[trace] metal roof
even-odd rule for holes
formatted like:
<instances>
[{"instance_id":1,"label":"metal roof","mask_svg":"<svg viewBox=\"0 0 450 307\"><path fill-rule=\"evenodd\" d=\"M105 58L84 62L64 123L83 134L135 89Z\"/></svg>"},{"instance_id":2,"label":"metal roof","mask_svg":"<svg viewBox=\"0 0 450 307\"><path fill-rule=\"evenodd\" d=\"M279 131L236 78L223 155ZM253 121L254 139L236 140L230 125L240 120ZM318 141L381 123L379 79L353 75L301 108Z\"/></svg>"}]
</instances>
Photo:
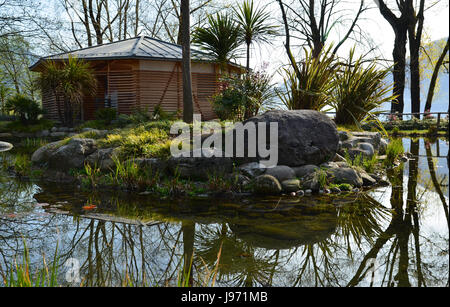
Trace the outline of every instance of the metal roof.
<instances>
[{"instance_id":1,"label":"metal roof","mask_svg":"<svg viewBox=\"0 0 450 307\"><path fill-rule=\"evenodd\" d=\"M120 41L81 49L65 53L44 57L29 68L32 69L39 65L42 60L64 60L71 56L75 56L78 58L89 60L127 59L150 59L157 60L182 61L182 46L166 42L146 36L141 36ZM215 57L207 53L191 48L191 57L192 61L201 62L216 62ZM241 66L235 63L228 63L235 66Z\"/></svg>"}]
</instances>

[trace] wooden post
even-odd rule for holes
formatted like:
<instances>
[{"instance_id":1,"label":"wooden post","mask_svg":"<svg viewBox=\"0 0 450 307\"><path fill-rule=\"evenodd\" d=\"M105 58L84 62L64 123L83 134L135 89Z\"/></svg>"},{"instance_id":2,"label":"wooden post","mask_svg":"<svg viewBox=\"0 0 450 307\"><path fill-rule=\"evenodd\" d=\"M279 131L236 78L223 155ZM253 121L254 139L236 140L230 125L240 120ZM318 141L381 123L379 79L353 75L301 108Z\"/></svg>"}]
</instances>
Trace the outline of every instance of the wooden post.
<instances>
[{"instance_id":1,"label":"wooden post","mask_svg":"<svg viewBox=\"0 0 450 307\"><path fill-rule=\"evenodd\" d=\"M441 114L442 113L438 113L437 124L437 131L439 131L440 122Z\"/></svg>"}]
</instances>

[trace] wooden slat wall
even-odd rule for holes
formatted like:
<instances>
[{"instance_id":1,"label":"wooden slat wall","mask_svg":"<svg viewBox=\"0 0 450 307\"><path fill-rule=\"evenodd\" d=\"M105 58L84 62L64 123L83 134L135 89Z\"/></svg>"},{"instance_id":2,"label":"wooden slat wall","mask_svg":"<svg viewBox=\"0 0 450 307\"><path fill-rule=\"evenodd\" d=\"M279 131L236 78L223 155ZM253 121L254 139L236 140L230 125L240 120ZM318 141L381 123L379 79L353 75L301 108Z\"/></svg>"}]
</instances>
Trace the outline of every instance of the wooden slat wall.
<instances>
[{"instance_id":1,"label":"wooden slat wall","mask_svg":"<svg viewBox=\"0 0 450 307\"><path fill-rule=\"evenodd\" d=\"M45 113L44 117L48 119L58 121L59 119L57 106L55 96L51 93L52 92L46 91L42 93L42 106L45 111Z\"/></svg>"},{"instance_id":2,"label":"wooden slat wall","mask_svg":"<svg viewBox=\"0 0 450 307\"><path fill-rule=\"evenodd\" d=\"M106 92L109 99L117 99L118 113L129 114L138 109L152 113L154 109L160 102L164 111L175 113L183 108L182 77L180 63L174 62L169 71L160 71L140 70L138 60L117 60L108 62L100 61L92 64L98 79L98 87L96 95L84 97L83 112L84 120L91 120L95 118L95 111L102 106ZM215 73L192 73L192 79L194 102L194 112L202 115L202 120L209 120L217 118L212 108L210 101L211 96L215 94L218 89L217 77ZM46 92L43 96L43 107L48 111L46 118L58 120L57 108L54 97Z\"/></svg>"},{"instance_id":3,"label":"wooden slat wall","mask_svg":"<svg viewBox=\"0 0 450 307\"><path fill-rule=\"evenodd\" d=\"M182 96L183 98L182 79L182 75L179 69L174 72L162 71L139 71L139 97L140 107L144 110L152 112L157 105L161 103L162 109L167 112L173 112L182 111L183 105ZM208 74L192 73L192 82L194 101L194 112L202 115L202 120L210 120L217 117L213 111L209 100L213 94L217 91L217 83L215 74Z\"/></svg>"}]
</instances>

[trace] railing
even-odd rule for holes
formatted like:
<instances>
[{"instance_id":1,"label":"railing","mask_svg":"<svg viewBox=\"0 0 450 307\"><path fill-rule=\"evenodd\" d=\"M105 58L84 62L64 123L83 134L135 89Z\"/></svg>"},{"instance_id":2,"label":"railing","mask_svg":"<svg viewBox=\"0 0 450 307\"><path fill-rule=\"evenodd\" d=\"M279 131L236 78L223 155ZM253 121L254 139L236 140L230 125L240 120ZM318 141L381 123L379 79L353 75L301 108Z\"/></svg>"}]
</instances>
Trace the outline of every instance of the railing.
<instances>
[{"instance_id":1,"label":"railing","mask_svg":"<svg viewBox=\"0 0 450 307\"><path fill-rule=\"evenodd\" d=\"M430 118L436 118L436 117L432 115L437 115L437 129L439 129L441 121L441 119L446 117L447 115L447 120L449 117L449 112L431 112L409 113L395 113L385 112L382 112L378 113L374 113L374 115L378 117L378 118L382 116L386 116L387 121L398 120L404 121L412 119L414 117L420 119L422 114L423 115L424 115L423 119ZM326 112L326 114L334 115L337 113L335 112ZM380 119L381 122L384 119ZM409 117L410 118L405 118L405 117Z\"/></svg>"}]
</instances>

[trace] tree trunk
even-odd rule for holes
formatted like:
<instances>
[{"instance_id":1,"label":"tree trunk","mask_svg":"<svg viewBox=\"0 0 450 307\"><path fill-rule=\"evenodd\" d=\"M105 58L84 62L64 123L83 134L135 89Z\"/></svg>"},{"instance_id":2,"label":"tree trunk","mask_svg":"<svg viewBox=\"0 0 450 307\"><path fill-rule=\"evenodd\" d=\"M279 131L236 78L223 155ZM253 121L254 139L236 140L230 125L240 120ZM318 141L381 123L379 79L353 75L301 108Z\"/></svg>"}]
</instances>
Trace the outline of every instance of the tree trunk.
<instances>
[{"instance_id":1,"label":"tree trunk","mask_svg":"<svg viewBox=\"0 0 450 307\"><path fill-rule=\"evenodd\" d=\"M246 58L247 62L246 63L246 70L248 74L250 71L250 43L246 43L247 47L247 51Z\"/></svg>"},{"instance_id":2,"label":"tree trunk","mask_svg":"<svg viewBox=\"0 0 450 307\"><path fill-rule=\"evenodd\" d=\"M182 68L183 80L183 118L184 122L189 123L193 122L193 105L192 84L191 71L190 30L190 7L189 0L181 0L182 32L182 62L183 70Z\"/></svg>"},{"instance_id":3,"label":"tree trunk","mask_svg":"<svg viewBox=\"0 0 450 307\"><path fill-rule=\"evenodd\" d=\"M434 68L432 77L430 82L426 103L424 108L424 112L430 111L431 109L432 99L433 99L435 87L439 73L440 68L442 65L446 55L449 49L449 39L448 39L445 47L436 64Z\"/></svg>"},{"instance_id":4,"label":"tree trunk","mask_svg":"<svg viewBox=\"0 0 450 307\"><path fill-rule=\"evenodd\" d=\"M397 29L395 38L393 54L394 65L393 78L394 85L393 86L393 94L398 97L392 102L391 107L391 113L403 113L404 107L405 76L406 76L405 70L406 62L405 64L406 50L407 30L405 26L405 28Z\"/></svg>"},{"instance_id":5,"label":"tree trunk","mask_svg":"<svg viewBox=\"0 0 450 307\"><path fill-rule=\"evenodd\" d=\"M417 15L413 6L413 1L409 0L407 5L408 19L408 34L410 54L410 63L411 85L411 109L412 113L420 113L420 68L420 64L419 60L421 43L422 34L424 19L424 0L420 0L420 6ZM415 117L420 119L420 114L415 115Z\"/></svg>"}]
</instances>

